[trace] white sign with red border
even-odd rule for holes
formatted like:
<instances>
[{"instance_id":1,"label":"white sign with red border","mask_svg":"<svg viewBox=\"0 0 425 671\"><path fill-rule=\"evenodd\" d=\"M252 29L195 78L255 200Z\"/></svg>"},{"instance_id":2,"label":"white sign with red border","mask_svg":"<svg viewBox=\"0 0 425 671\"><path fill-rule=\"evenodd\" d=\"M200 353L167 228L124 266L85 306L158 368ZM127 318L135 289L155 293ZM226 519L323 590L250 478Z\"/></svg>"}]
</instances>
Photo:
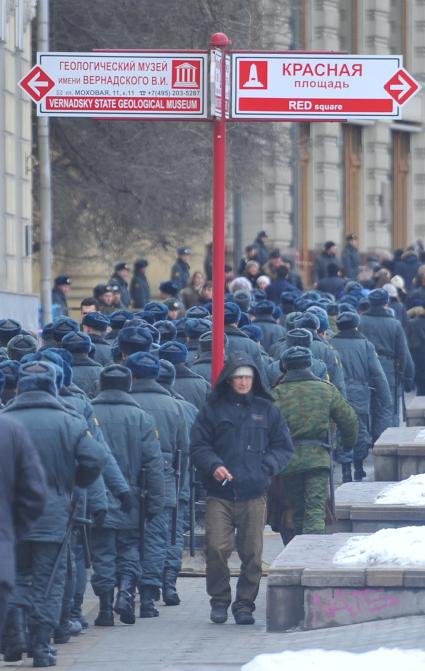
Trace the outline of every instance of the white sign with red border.
<instances>
[{"instance_id":1,"label":"white sign with red border","mask_svg":"<svg viewBox=\"0 0 425 671\"><path fill-rule=\"evenodd\" d=\"M221 118L222 114L221 104L222 106L221 90L222 72L221 74L222 51L213 49L210 56L211 60L210 64L211 116ZM225 114L227 119L230 118L230 106L231 84L231 60L230 55L226 55L226 85Z\"/></svg>"},{"instance_id":2,"label":"white sign with red border","mask_svg":"<svg viewBox=\"0 0 425 671\"><path fill-rule=\"evenodd\" d=\"M38 115L55 116L109 118L140 118L201 120L207 118L208 52L157 51L143 52L124 51L117 52L61 53L38 53L36 66L20 81L20 85L37 104Z\"/></svg>"},{"instance_id":3,"label":"white sign with red border","mask_svg":"<svg viewBox=\"0 0 425 671\"><path fill-rule=\"evenodd\" d=\"M378 56L299 53L232 52L232 117L238 119L278 120L295 118L310 119L334 119L399 117L401 108L421 87L403 67L403 56Z\"/></svg>"}]
</instances>

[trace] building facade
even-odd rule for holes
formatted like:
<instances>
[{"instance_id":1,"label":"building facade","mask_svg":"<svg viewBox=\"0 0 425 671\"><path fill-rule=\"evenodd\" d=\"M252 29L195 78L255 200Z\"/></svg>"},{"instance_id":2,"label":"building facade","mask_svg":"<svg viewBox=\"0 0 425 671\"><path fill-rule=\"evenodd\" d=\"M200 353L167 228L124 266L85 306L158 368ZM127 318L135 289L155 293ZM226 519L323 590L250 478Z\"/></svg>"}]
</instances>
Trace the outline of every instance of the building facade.
<instances>
[{"instance_id":1,"label":"building facade","mask_svg":"<svg viewBox=\"0 0 425 671\"><path fill-rule=\"evenodd\" d=\"M425 236L425 97L423 89L403 107L403 118L399 120L377 121L366 120L347 123L315 123L281 124L282 132L287 134L290 150L286 161L275 166L265 166L262 183L243 204L243 244L249 243L260 229L266 229L272 242L296 255L307 277L312 255L329 239L342 246L348 232L358 235L360 251L382 252L406 246ZM425 86L425 0L297 0L288 4L290 29L273 48L370 54L403 54L405 67L421 84Z\"/></svg>"}]
</instances>

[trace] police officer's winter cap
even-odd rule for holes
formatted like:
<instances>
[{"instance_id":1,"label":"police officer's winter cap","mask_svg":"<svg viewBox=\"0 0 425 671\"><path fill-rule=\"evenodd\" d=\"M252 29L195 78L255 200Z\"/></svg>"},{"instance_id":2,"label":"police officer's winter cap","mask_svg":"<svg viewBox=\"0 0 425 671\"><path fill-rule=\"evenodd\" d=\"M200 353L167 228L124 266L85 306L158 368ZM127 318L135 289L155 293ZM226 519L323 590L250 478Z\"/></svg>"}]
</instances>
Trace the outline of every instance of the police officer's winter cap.
<instances>
[{"instance_id":1,"label":"police officer's winter cap","mask_svg":"<svg viewBox=\"0 0 425 671\"><path fill-rule=\"evenodd\" d=\"M63 385L68 388L72 382L72 367L73 361L72 354L67 350L63 348L49 348L46 350L42 350L42 353L47 352L55 354L60 357L62 362L63 378Z\"/></svg>"},{"instance_id":2,"label":"police officer's winter cap","mask_svg":"<svg viewBox=\"0 0 425 671\"><path fill-rule=\"evenodd\" d=\"M360 318L358 314L353 312L344 312L337 318L336 322L338 329L341 331L349 329L358 328L360 322Z\"/></svg>"},{"instance_id":3,"label":"police officer's winter cap","mask_svg":"<svg viewBox=\"0 0 425 671\"><path fill-rule=\"evenodd\" d=\"M228 301L224 305L224 323L227 325L232 324L236 324L239 322L241 314L241 309L236 303Z\"/></svg>"},{"instance_id":4,"label":"police officer's winter cap","mask_svg":"<svg viewBox=\"0 0 425 671\"><path fill-rule=\"evenodd\" d=\"M313 341L313 337L312 332L307 329L303 328L296 328L287 332L286 341L288 348L291 347L298 346L306 348L310 348Z\"/></svg>"},{"instance_id":5,"label":"police officer's winter cap","mask_svg":"<svg viewBox=\"0 0 425 671\"><path fill-rule=\"evenodd\" d=\"M174 365L170 362L161 358L159 361L159 371L157 379L158 383L165 385L173 386L175 381L176 373Z\"/></svg>"},{"instance_id":6,"label":"police officer's winter cap","mask_svg":"<svg viewBox=\"0 0 425 671\"><path fill-rule=\"evenodd\" d=\"M363 287L359 282L355 281L350 281L345 284L344 293L349 294L353 292L361 292L363 291Z\"/></svg>"},{"instance_id":7,"label":"police officer's winter cap","mask_svg":"<svg viewBox=\"0 0 425 671\"><path fill-rule=\"evenodd\" d=\"M54 283L55 287L66 285L71 285L71 280L69 276L64 275L60 275L55 278Z\"/></svg>"},{"instance_id":8,"label":"police officer's winter cap","mask_svg":"<svg viewBox=\"0 0 425 671\"><path fill-rule=\"evenodd\" d=\"M342 297L342 302L347 303L351 305L355 308L357 308L358 303L362 296L355 293L351 293L353 294L347 294Z\"/></svg>"},{"instance_id":9,"label":"police officer's winter cap","mask_svg":"<svg viewBox=\"0 0 425 671\"><path fill-rule=\"evenodd\" d=\"M152 342L152 336L149 330L146 327L132 326L121 328L118 334L118 345L121 352L127 354L132 354L136 352L144 352L150 349Z\"/></svg>"},{"instance_id":10,"label":"police officer's winter cap","mask_svg":"<svg viewBox=\"0 0 425 671\"><path fill-rule=\"evenodd\" d=\"M49 362L45 361L35 361L20 365L17 389L17 394L32 391L45 391L53 395L57 395L56 380L56 373L55 366Z\"/></svg>"},{"instance_id":11,"label":"police officer's winter cap","mask_svg":"<svg viewBox=\"0 0 425 671\"><path fill-rule=\"evenodd\" d=\"M86 334L81 332L72 332L65 335L62 339L61 344L63 348L67 350L73 354L82 353L88 354L91 350L92 344L90 337Z\"/></svg>"},{"instance_id":12,"label":"police officer's winter cap","mask_svg":"<svg viewBox=\"0 0 425 671\"><path fill-rule=\"evenodd\" d=\"M200 336L198 342L198 348L200 352L212 352L213 334L211 329ZM227 339L226 334L225 336L225 342Z\"/></svg>"},{"instance_id":13,"label":"police officer's winter cap","mask_svg":"<svg viewBox=\"0 0 425 671\"><path fill-rule=\"evenodd\" d=\"M128 265L124 262L120 262L116 264L114 268L114 272L118 272L124 270L129 270L129 269Z\"/></svg>"},{"instance_id":14,"label":"police officer's winter cap","mask_svg":"<svg viewBox=\"0 0 425 671\"><path fill-rule=\"evenodd\" d=\"M44 326L41 332L41 337L44 342L50 342L54 340L54 326L53 321L49 323L44 325Z\"/></svg>"},{"instance_id":15,"label":"police officer's winter cap","mask_svg":"<svg viewBox=\"0 0 425 671\"><path fill-rule=\"evenodd\" d=\"M77 322L71 318L67 317L61 317L53 322L53 337L56 343L61 343L62 339L66 334L80 331L79 330L79 326Z\"/></svg>"},{"instance_id":16,"label":"police officer's winter cap","mask_svg":"<svg viewBox=\"0 0 425 671\"><path fill-rule=\"evenodd\" d=\"M304 328L308 329L312 331L317 331L320 327L320 321L318 317L314 314L310 312L306 312L300 318L295 320L294 323L294 328Z\"/></svg>"},{"instance_id":17,"label":"police officer's winter cap","mask_svg":"<svg viewBox=\"0 0 425 671\"><path fill-rule=\"evenodd\" d=\"M92 328L101 332L105 332L110 324L110 319L105 315L99 312L90 312L83 317L82 324L88 327Z\"/></svg>"},{"instance_id":18,"label":"police officer's winter cap","mask_svg":"<svg viewBox=\"0 0 425 671\"><path fill-rule=\"evenodd\" d=\"M201 319L205 318L209 319L210 318L210 314L208 310L203 306L196 305L189 308L186 313L186 317L189 318L194 318Z\"/></svg>"},{"instance_id":19,"label":"police officer's winter cap","mask_svg":"<svg viewBox=\"0 0 425 671\"><path fill-rule=\"evenodd\" d=\"M296 300L295 305L296 310L301 312L305 312L308 308L314 304L312 300L311 300L307 298L301 297Z\"/></svg>"},{"instance_id":20,"label":"police officer's winter cap","mask_svg":"<svg viewBox=\"0 0 425 671\"><path fill-rule=\"evenodd\" d=\"M284 368L288 370L295 369L300 369L304 368L311 367L312 363L312 354L310 350L304 347L291 347L284 351L281 357L281 364Z\"/></svg>"},{"instance_id":21,"label":"police officer's winter cap","mask_svg":"<svg viewBox=\"0 0 425 671\"><path fill-rule=\"evenodd\" d=\"M116 364L111 364L103 369L100 376L100 390L113 389L129 392L131 388L132 376L130 369L126 367Z\"/></svg>"},{"instance_id":22,"label":"police officer's winter cap","mask_svg":"<svg viewBox=\"0 0 425 671\"><path fill-rule=\"evenodd\" d=\"M160 292L166 294L168 294L173 297L177 296L179 291L179 287L174 283L171 281L165 281L160 283L159 288Z\"/></svg>"},{"instance_id":23,"label":"police officer's winter cap","mask_svg":"<svg viewBox=\"0 0 425 671\"><path fill-rule=\"evenodd\" d=\"M325 309L318 306L312 306L308 308L307 313L313 313L319 320L320 324L319 328L321 332L326 331L329 327L329 322L327 313Z\"/></svg>"},{"instance_id":24,"label":"police officer's winter cap","mask_svg":"<svg viewBox=\"0 0 425 671\"><path fill-rule=\"evenodd\" d=\"M32 336L28 335L17 335L12 338L8 343L7 347L7 351L10 359L19 361L25 354L33 353L36 352L38 346L36 340Z\"/></svg>"},{"instance_id":25,"label":"police officer's winter cap","mask_svg":"<svg viewBox=\"0 0 425 671\"><path fill-rule=\"evenodd\" d=\"M155 328L157 329L160 335L160 342L161 344L175 338L177 331L174 322L167 320L161 320L154 323Z\"/></svg>"},{"instance_id":26,"label":"police officer's winter cap","mask_svg":"<svg viewBox=\"0 0 425 671\"><path fill-rule=\"evenodd\" d=\"M0 347L0 362L4 361L9 360L9 358L6 347Z\"/></svg>"},{"instance_id":27,"label":"police officer's winter cap","mask_svg":"<svg viewBox=\"0 0 425 671\"><path fill-rule=\"evenodd\" d=\"M303 313L298 311L294 311L296 312L292 312L287 315L285 324L288 330L295 328L294 324L295 320L296 320L303 316Z\"/></svg>"},{"instance_id":28,"label":"police officer's winter cap","mask_svg":"<svg viewBox=\"0 0 425 671\"><path fill-rule=\"evenodd\" d=\"M153 342L150 348L149 352L159 360L159 355L160 343Z\"/></svg>"},{"instance_id":29,"label":"police officer's winter cap","mask_svg":"<svg viewBox=\"0 0 425 671\"><path fill-rule=\"evenodd\" d=\"M110 325L112 329L116 330L120 330L124 325L126 321L132 318L133 313L127 310L116 310L110 314Z\"/></svg>"},{"instance_id":30,"label":"police officer's winter cap","mask_svg":"<svg viewBox=\"0 0 425 671\"><path fill-rule=\"evenodd\" d=\"M140 317L138 317L134 316L133 318L129 319L124 323L123 328L130 327L143 327L148 325L148 322Z\"/></svg>"},{"instance_id":31,"label":"police officer's winter cap","mask_svg":"<svg viewBox=\"0 0 425 671\"><path fill-rule=\"evenodd\" d=\"M316 301L320 299L321 295L319 291L313 290L308 290L303 293L303 297L309 300Z\"/></svg>"},{"instance_id":32,"label":"police officer's winter cap","mask_svg":"<svg viewBox=\"0 0 425 671\"><path fill-rule=\"evenodd\" d=\"M61 389L64 383L64 371L63 373L64 362L60 355L54 353L50 348L42 351L36 352L32 354L28 354L21 360L21 364L27 363L31 361L46 361L54 366L55 374L55 379L57 390Z\"/></svg>"},{"instance_id":33,"label":"police officer's winter cap","mask_svg":"<svg viewBox=\"0 0 425 671\"><path fill-rule=\"evenodd\" d=\"M241 289L234 292L232 296L232 301L238 305L242 311L246 311L249 309L251 302L251 294L249 291Z\"/></svg>"},{"instance_id":34,"label":"police officer's winter cap","mask_svg":"<svg viewBox=\"0 0 425 671\"><path fill-rule=\"evenodd\" d=\"M135 379L156 379L158 376L160 364L159 363L159 359L150 352L137 352L128 357L126 361L126 365L131 371Z\"/></svg>"},{"instance_id":35,"label":"police officer's winter cap","mask_svg":"<svg viewBox=\"0 0 425 671\"><path fill-rule=\"evenodd\" d=\"M187 347L183 343L176 341L170 341L163 344L160 348L160 358L164 359L169 361L175 365L181 363L185 363L188 358L188 351Z\"/></svg>"},{"instance_id":36,"label":"police officer's winter cap","mask_svg":"<svg viewBox=\"0 0 425 671\"><path fill-rule=\"evenodd\" d=\"M337 303L333 302L327 304L326 309L328 316L337 316L339 313L339 307Z\"/></svg>"},{"instance_id":37,"label":"police officer's winter cap","mask_svg":"<svg viewBox=\"0 0 425 671\"><path fill-rule=\"evenodd\" d=\"M194 340L198 339L202 334L207 332L211 330L211 322L209 319L201 318L191 318L186 319L185 328L185 332L187 337Z\"/></svg>"},{"instance_id":38,"label":"police officer's winter cap","mask_svg":"<svg viewBox=\"0 0 425 671\"><path fill-rule=\"evenodd\" d=\"M96 285L93 289L93 297L98 298L108 292L112 292L112 287L113 286L101 283Z\"/></svg>"},{"instance_id":39,"label":"police officer's winter cap","mask_svg":"<svg viewBox=\"0 0 425 671\"><path fill-rule=\"evenodd\" d=\"M168 314L168 306L161 302L151 301L144 306L144 310L154 314L156 318L155 317L155 321L166 319Z\"/></svg>"},{"instance_id":40,"label":"police officer's winter cap","mask_svg":"<svg viewBox=\"0 0 425 671\"><path fill-rule=\"evenodd\" d=\"M15 388L18 380L20 366L19 362L10 360L0 362L0 370L5 377L5 387L11 389Z\"/></svg>"},{"instance_id":41,"label":"police officer's winter cap","mask_svg":"<svg viewBox=\"0 0 425 671\"><path fill-rule=\"evenodd\" d=\"M252 341L257 343L261 341L262 335L262 331L259 327L254 324L250 324L250 325L245 326L241 329Z\"/></svg>"},{"instance_id":42,"label":"police officer's winter cap","mask_svg":"<svg viewBox=\"0 0 425 671\"><path fill-rule=\"evenodd\" d=\"M145 328L149 331L152 337L152 344L156 344L160 342L160 333L156 327L152 324L148 323L143 327Z\"/></svg>"},{"instance_id":43,"label":"police officer's winter cap","mask_svg":"<svg viewBox=\"0 0 425 671\"><path fill-rule=\"evenodd\" d=\"M148 260L142 258L137 260L136 261L134 264L134 271L136 272L141 269L147 267L149 264Z\"/></svg>"},{"instance_id":44,"label":"police officer's winter cap","mask_svg":"<svg viewBox=\"0 0 425 671\"><path fill-rule=\"evenodd\" d=\"M241 312L241 314L240 318L238 322L238 328L242 328L251 324L251 322L250 318L248 314L244 312Z\"/></svg>"},{"instance_id":45,"label":"police officer's winter cap","mask_svg":"<svg viewBox=\"0 0 425 671\"><path fill-rule=\"evenodd\" d=\"M368 299L371 305L386 305L389 301L389 295L387 291L382 288L378 288L380 289L375 289L368 294Z\"/></svg>"},{"instance_id":46,"label":"police officer's winter cap","mask_svg":"<svg viewBox=\"0 0 425 671\"><path fill-rule=\"evenodd\" d=\"M192 252L190 248L186 247L179 247L177 250L177 254L180 255L188 255L192 254Z\"/></svg>"},{"instance_id":47,"label":"police officer's winter cap","mask_svg":"<svg viewBox=\"0 0 425 671\"><path fill-rule=\"evenodd\" d=\"M339 304L339 313L341 314L345 312L348 312L357 313L357 310L351 303L343 302Z\"/></svg>"},{"instance_id":48,"label":"police officer's winter cap","mask_svg":"<svg viewBox=\"0 0 425 671\"><path fill-rule=\"evenodd\" d=\"M263 290L259 289L254 289L251 293L251 299L253 303L255 303L261 300L266 299L266 294Z\"/></svg>"},{"instance_id":49,"label":"police officer's winter cap","mask_svg":"<svg viewBox=\"0 0 425 671\"><path fill-rule=\"evenodd\" d=\"M294 306L297 299L297 295L293 292L287 291L285 291L281 293L280 298L281 305L285 307L292 306Z\"/></svg>"},{"instance_id":50,"label":"police officer's winter cap","mask_svg":"<svg viewBox=\"0 0 425 671\"><path fill-rule=\"evenodd\" d=\"M20 334L22 330L21 324L13 319L0 319L0 340L2 345L6 346L9 340L15 336Z\"/></svg>"},{"instance_id":51,"label":"police officer's winter cap","mask_svg":"<svg viewBox=\"0 0 425 671\"><path fill-rule=\"evenodd\" d=\"M275 305L271 300L264 299L257 302L253 307L253 312L255 316L266 315L272 315Z\"/></svg>"},{"instance_id":52,"label":"police officer's winter cap","mask_svg":"<svg viewBox=\"0 0 425 671\"><path fill-rule=\"evenodd\" d=\"M128 321L131 321L135 323L131 325L136 325L134 320L138 319L146 323L152 324L153 326L154 322L158 319L157 315L153 312L146 310L142 310L144 311L140 311L133 313L132 314L132 319ZM129 325L126 322L125 326Z\"/></svg>"}]
</instances>

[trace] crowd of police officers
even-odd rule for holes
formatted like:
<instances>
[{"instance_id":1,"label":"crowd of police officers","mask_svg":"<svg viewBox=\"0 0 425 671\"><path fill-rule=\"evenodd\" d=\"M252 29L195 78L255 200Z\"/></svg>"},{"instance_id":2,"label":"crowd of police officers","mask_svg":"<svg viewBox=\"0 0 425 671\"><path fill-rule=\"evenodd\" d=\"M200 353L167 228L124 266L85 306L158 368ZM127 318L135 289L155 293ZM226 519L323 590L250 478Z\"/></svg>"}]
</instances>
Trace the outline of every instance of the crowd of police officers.
<instances>
[{"instance_id":1,"label":"crowd of police officers","mask_svg":"<svg viewBox=\"0 0 425 671\"><path fill-rule=\"evenodd\" d=\"M17 483L14 491L2 493L13 505L0 545L8 559L0 569L0 619L5 618L1 646L4 661L18 661L25 652L37 668L56 664L57 651L52 645L65 643L88 626L82 610L89 566L92 588L100 603L95 626L112 627L116 616L125 624L135 624L135 593L140 593L140 618L158 617L157 599L169 606L180 605L176 582L181 568L185 534L194 516L188 514L193 482L190 454L192 433L192 461L204 478L211 477L210 464L226 466L225 457L204 459L220 431L212 419L208 439L198 417L207 417L206 405L211 389L212 341L212 303L203 299L185 310L180 292L189 285L188 249L181 248L170 281L163 283L160 301L150 301L143 259L136 263L133 289L146 291L142 308L131 310L125 264L117 264L113 281L120 291L119 310L98 301L100 294L81 303L81 324L65 314L68 277L57 277L54 302L62 302L62 314L44 326L39 340L11 318L0 319L0 428L12 454L2 444L0 470L17 466L7 481ZM269 489L267 519L286 544L297 533L324 533L331 461L341 463L343 481L364 479L363 461L384 428L398 425L402 393L414 388L415 370L402 323L391 305L388 287L367 288L356 280L345 281L340 295L317 289L302 292L296 274L283 271L275 253L258 261L261 248L254 246L259 276L269 278L259 290L245 274L232 280L225 296L225 358L242 355L239 378L255 376L254 392L279 408L284 456L278 457L259 473ZM236 385L231 397L234 413L222 426L248 416L250 436L238 446L241 461L254 459L256 451L267 456L268 444L257 446L255 438L272 429L266 422L270 413L243 415L246 399L240 404ZM268 299L268 286L283 287L277 302ZM225 475L211 495L219 498L229 480ZM236 502L238 483L223 497ZM14 534L18 541L13 559ZM208 570L215 571L213 556ZM256 488L251 466L252 488ZM198 485L197 496L205 496Z\"/></svg>"}]
</instances>

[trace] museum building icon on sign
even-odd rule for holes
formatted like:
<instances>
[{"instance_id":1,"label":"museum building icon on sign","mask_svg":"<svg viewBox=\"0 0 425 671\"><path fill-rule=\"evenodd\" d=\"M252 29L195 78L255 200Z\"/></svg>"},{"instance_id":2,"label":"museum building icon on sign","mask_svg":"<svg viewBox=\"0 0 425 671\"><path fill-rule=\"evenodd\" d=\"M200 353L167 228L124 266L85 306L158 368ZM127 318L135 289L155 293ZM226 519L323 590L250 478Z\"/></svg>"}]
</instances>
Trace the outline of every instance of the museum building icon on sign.
<instances>
[{"instance_id":1,"label":"museum building icon on sign","mask_svg":"<svg viewBox=\"0 0 425 671\"><path fill-rule=\"evenodd\" d=\"M200 71L198 62L193 63L186 61L173 61L173 77L172 88L200 88Z\"/></svg>"}]
</instances>

